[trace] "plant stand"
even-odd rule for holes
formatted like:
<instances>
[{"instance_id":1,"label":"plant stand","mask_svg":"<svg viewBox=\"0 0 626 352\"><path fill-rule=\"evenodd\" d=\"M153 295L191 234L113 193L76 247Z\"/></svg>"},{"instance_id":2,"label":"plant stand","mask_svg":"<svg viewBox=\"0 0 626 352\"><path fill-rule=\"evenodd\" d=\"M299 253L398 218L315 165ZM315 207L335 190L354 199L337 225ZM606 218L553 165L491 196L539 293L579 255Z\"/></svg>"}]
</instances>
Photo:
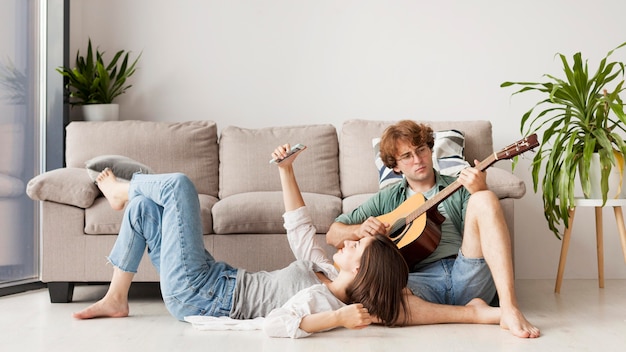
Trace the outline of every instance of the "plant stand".
<instances>
[{"instance_id":1,"label":"plant stand","mask_svg":"<svg viewBox=\"0 0 626 352\"><path fill-rule=\"evenodd\" d=\"M555 287L555 293L560 293L564 270L572 232L575 212L577 207L595 207L596 229L597 253L598 263L598 283L600 288L604 288L604 267L603 244L603 238L602 199L594 199L576 198L574 207L569 212L569 224L564 233ZM626 199L608 199L604 206L609 207L613 207L617 226L620 236L622 249L626 263L626 228L624 224L624 219L622 211L622 206L626 206Z\"/></svg>"}]
</instances>

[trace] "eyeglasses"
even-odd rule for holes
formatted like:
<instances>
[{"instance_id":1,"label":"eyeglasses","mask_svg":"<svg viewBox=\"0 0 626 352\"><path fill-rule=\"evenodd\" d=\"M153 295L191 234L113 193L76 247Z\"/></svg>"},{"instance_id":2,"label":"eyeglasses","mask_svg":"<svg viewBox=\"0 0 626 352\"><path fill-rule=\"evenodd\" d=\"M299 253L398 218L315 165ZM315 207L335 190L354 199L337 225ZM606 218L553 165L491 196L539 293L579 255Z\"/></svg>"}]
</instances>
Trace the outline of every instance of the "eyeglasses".
<instances>
[{"instance_id":1,"label":"eyeglasses","mask_svg":"<svg viewBox=\"0 0 626 352\"><path fill-rule=\"evenodd\" d=\"M430 149L428 146L424 145L414 149L414 150L401 155L395 159L402 164L409 164L413 161L415 157L422 158L426 156Z\"/></svg>"}]
</instances>

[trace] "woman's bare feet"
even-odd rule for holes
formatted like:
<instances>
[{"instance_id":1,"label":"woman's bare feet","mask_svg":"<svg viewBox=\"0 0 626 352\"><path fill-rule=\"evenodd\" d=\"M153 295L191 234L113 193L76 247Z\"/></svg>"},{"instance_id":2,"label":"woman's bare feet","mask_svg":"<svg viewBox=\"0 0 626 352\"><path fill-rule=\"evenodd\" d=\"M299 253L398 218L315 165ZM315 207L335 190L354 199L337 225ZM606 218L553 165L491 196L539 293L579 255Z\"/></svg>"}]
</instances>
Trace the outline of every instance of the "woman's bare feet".
<instances>
[{"instance_id":1,"label":"woman's bare feet","mask_svg":"<svg viewBox=\"0 0 626 352\"><path fill-rule=\"evenodd\" d=\"M522 313L517 309L503 309L500 320L500 325L503 329L507 329L515 336L523 338L535 338L540 336L540 330L529 322L526 319Z\"/></svg>"},{"instance_id":2,"label":"woman's bare feet","mask_svg":"<svg viewBox=\"0 0 626 352\"><path fill-rule=\"evenodd\" d=\"M79 319L88 319L102 317L125 317L129 315L128 291L135 273L125 272L118 268L114 267L111 283L104 297L90 306L80 311L73 314L73 317Z\"/></svg>"},{"instance_id":3,"label":"woman's bare feet","mask_svg":"<svg viewBox=\"0 0 626 352\"><path fill-rule=\"evenodd\" d=\"M118 180L109 168L105 168L96 178L97 185L98 187L109 202L111 207L115 210L122 210L128 200L129 183L120 181Z\"/></svg>"},{"instance_id":4,"label":"woman's bare feet","mask_svg":"<svg viewBox=\"0 0 626 352\"><path fill-rule=\"evenodd\" d=\"M89 319L103 317L127 317L129 314L129 306L127 301L120 301L105 297L92 305L80 311L73 314L73 317L77 319Z\"/></svg>"}]
</instances>

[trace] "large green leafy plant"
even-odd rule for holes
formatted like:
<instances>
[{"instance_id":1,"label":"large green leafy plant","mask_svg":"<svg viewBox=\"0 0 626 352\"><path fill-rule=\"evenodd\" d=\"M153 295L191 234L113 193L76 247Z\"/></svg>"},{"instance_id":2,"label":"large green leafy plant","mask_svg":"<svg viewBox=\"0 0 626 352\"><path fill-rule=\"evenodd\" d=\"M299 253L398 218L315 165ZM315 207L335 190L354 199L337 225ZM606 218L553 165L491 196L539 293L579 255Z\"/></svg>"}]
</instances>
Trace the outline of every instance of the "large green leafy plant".
<instances>
[{"instance_id":1,"label":"large green leafy plant","mask_svg":"<svg viewBox=\"0 0 626 352\"><path fill-rule=\"evenodd\" d=\"M60 67L56 70L67 78L66 88L69 98L69 104L74 105L97 104L111 104L115 98L123 93L132 86L125 81L135 73L137 63L141 54L129 65L129 53L122 50L118 51L109 63L105 64L103 57L104 52L97 50L93 54L91 40L88 41L87 57L80 56L80 51L77 52L75 63L75 67L71 68L67 67ZM120 65L118 68L118 62L124 55Z\"/></svg>"},{"instance_id":2,"label":"large green leafy plant","mask_svg":"<svg viewBox=\"0 0 626 352\"><path fill-rule=\"evenodd\" d=\"M616 61L608 62L609 56L616 50L626 45L624 43L609 52L601 61L593 77L589 73L587 60L583 60L580 52L573 55L571 66L564 54L558 54L563 66L565 77L561 78L546 74L546 82L503 82L500 87L518 86L522 87L515 94L531 92L540 93L541 100L522 116L520 130L523 135L537 133L542 136L540 146L532 161L532 175L534 191L538 190L540 171L543 167L543 176L541 180L545 217L552 232L560 239L558 226L560 222L569 227L569 210L574 206L575 200L574 180L578 173L584 195L588 197L591 187L589 180L590 161L593 153L598 153L601 166L601 188L603 203L607 199L609 175L613 166L621 167L620 161L626 153L626 145L622 137L625 131L626 117L624 113L624 105L620 95L624 90L624 63Z\"/></svg>"}]
</instances>

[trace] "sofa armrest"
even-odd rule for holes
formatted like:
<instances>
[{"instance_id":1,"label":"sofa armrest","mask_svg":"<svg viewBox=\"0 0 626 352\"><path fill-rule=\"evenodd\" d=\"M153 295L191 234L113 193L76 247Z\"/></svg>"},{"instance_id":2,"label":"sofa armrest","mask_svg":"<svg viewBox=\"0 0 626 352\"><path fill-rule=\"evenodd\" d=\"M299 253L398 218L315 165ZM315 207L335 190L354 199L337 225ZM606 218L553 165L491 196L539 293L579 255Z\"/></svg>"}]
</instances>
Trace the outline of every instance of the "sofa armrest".
<instances>
[{"instance_id":1,"label":"sofa armrest","mask_svg":"<svg viewBox=\"0 0 626 352\"><path fill-rule=\"evenodd\" d=\"M71 205L82 208L87 208L91 206L96 198L100 193L99 189L92 181L84 168L59 168L39 175L30 180L25 191L32 200L49 201Z\"/></svg>"},{"instance_id":2,"label":"sofa armrest","mask_svg":"<svg viewBox=\"0 0 626 352\"><path fill-rule=\"evenodd\" d=\"M494 167L493 167L486 170L487 174L487 184L490 190L491 190L497 195L499 199L510 198L520 199L525 194L526 190L525 183L518 177L510 172Z\"/></svg>"}]
</instances>

